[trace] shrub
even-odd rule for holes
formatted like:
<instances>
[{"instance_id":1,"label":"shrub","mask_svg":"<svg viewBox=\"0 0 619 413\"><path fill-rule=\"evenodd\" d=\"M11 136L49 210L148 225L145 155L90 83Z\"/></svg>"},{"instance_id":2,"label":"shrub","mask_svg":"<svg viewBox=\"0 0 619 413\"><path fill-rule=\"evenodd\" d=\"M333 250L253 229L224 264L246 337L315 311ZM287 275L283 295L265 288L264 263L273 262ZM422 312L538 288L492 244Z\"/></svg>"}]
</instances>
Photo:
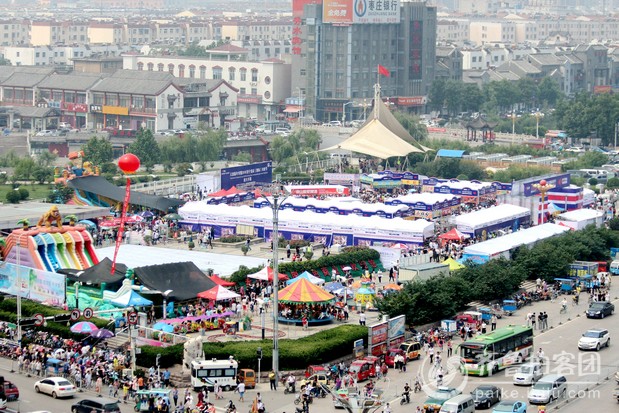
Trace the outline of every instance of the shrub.
<instances>
[{"instance_id":1,"label":"shrub","mask_svg":"<svg viewBox=\"0 0 619 413\"><path fill-rule=\"evenodd\" d=\"M236 243L245 241L247 238L247 236L239 235L228 235L223 237L222 237L218 240L223 243Z\"/></svg>"},{"instance_id":2,"label":"shrub","mask_svg":"<svg viewBox=\"0 0 619 413\"><path fill-rule=\"evenodd\" d=\"M6 194L6 198L7 202L14 204L18 204L21 199L20 193L17 191L13 190L9 190Z\"/></svg>"},{"instance_id":3,"label":"shrub","mask_svg":"<svg viewBox=\"0 0 619 413\"><path fill-rule=\"evenodd\" d=\"M294 249L298 246L301 248L309 245L312 243L308 240L302 239L291 240L287 240L283 237L279 237L278 247L281 248L285 248L289 243L292 249Z\"/></svg>"},{"instance_id":4,"label":"shrub","mask_svg":"<svg viewBox=\"0 0 619 413\"><path fill-rule=\"evenodd\" d=\"M295 272L300 273L307 271L311 273L315 270L318 271L324 267L330 267L340 265L348 265L354 263L358 263L371 260L378 261L380 258L380 254L375 250L365 247L347 247L342 250L342 253L331 256L322 256L316 260L299 262L284 263L279 265L279 271L282 273L290 273Z\"/></svg>"},{"instance_id":5,"label":"shrub","mask_svg":"<svg viewBox=\"0 0 619 413\"><path fill-rule=\"evenodd\" d=\"M24 200L28 199L29 195L29 191L25 188L24 187L20 187L17 192L19 193L21 201L22 200Z\"/></svg>"}]
</instances>

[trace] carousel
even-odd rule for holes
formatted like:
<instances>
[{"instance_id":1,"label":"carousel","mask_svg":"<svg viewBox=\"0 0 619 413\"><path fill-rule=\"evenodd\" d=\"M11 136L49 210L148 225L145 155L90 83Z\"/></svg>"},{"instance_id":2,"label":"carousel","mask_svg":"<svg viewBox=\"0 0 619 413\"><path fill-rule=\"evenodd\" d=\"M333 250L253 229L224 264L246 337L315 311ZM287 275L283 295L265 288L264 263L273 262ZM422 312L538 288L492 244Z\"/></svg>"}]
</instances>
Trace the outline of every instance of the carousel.
<instances>
[{"instance_id":1,"label":"carousel","mask_svg":"<svg viewBox=\"0 0 619 413\"><path fill-rule=\"evenodd\" d=\"M278 321L283 324L290 324L302 326L302 320L306 318L309 326L316 325L324 325L332 322L335 309L333 305L335 296L303 277L279 291Z\"/></svg>"}]
</instances>

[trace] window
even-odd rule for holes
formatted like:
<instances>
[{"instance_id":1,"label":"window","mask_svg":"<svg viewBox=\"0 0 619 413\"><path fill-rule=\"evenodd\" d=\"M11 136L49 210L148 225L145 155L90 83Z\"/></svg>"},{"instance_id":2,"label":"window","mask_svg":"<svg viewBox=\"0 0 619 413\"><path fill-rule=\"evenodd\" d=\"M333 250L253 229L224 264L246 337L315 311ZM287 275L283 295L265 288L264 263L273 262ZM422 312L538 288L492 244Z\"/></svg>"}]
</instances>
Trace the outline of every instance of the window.
<instances>
[{"instance_id":1,"label":"window","mask_svg":"<svg viewBox=\"0 0 619 413\"><path fill-rule=\"evenodd\" d=\"M200 69L200 77L201 79L205 79L206 77L206 66L202 65L199 69Z\"/></svg>"},{"instance_id":2,"label":"window","mask_svg":"<svg viewBox=\"0 0 619 413\"><path fill-rule=\"evenodd\" d=\"M164 65L163 63L159 63L158 66L158 71L163 72L164 70Z\"/></svg>"},{"instance_id":3,"label":"window","mask_svg":"<svg viewBox=\"0 0 619 413\"><path fill-rule=\"evenodd\" d=\"M185 76L185 66L182 64L181 63L178 67L179 73L178 77L180 78L184 78Z\"/></svg>"},{"instance_id":4,"label":"window","mask_svg":"<svg viewBox=\"0 0 619 413\"><path fill-rule=\"evenodd\" d=\"M137 67L138 71L143 71L144 69L144 63L142 62L138 62Z\"/></svg>"},{"instance_id":5,"label":"window","mask_svg":"<svg viewBox=\"0 0 619 413\"><path fill-rule=\"evenodd\" d=\"M170 74L174 74L174 68L175 68L174 64L168 64L168 70Z\"/></svg>"},{"instance_id":6,"label":"window","mask_svg":"<svg viewBox=\"0 0 619 413\"><path fill-rule=\"evenodd\" d=\"M251 91L251 95L256 95L258 94L257 89L258 88L252 88Z\"/></svg>"},{"instance_id":7,"label":"window","mask_svg":"<svg viewBox=\"0 0 619 413\"><path fill-rule=\"evenodd\" d=\"M154 64L151 62L147 64L148 71L153 71L154 67Z\"/></svg>"},{"instance_id":8,"label":"window","mask_svg":"<svg viewBox=\"0 0 619 413\"><path fill-rule=\"evenodd\" d=\"M246 94L246 88L242 87L241 89L240 87L239 93L242 94Z\"/></svg>"},{"instance_id":9,"label":"window","mask_svg":"<svg viewBox=\"0 0 619 413\"><path fill-rule=\"evenodd\" d=\"M222 79L222 68L217 66L213 67L213 79Z\"/></svg>"},{"instance_id":10,"label":"window","mask_svg":"<svg viewBox=\"0 0 619 413\"><path fill-rule=\"evenodd\" d=\"M189 77L191 78L195 78L196 70L196 69L195 65L190 65L189 68Z\"/></svg>"},{"instance_id":11,"label":"window","mask_svg":"<svg viewBox=\"0 0 619 413\"><path fill-rule=\"evenodd\" d=\"M256 69L252 69L251 72L251 81L253 82L257 82L258 80L258 70Z\"/></svg>"},{"instance_id":12,"label":"window","mask_svg":"<svg viewBox=\"0 0 619 413\"><path fill-rule=\"evenodd\" d=\"M240 81L246 81L246 75L247 69L243 68L241 68L240 71Z\"/></svg>"},{"instance_id":13,"label":"window","mask_svg":"<svg viewBox=\"0 0 619 413\"><path fill-rule=\"evenodd\" d=\"M132 103L131 104L132 108L137 109L142 109L144 105L144 98L140 96L133 96L131 101Z\"/></svg>"},{"instance_id":14,"label":"window","mask_svg":"<svg viewBox=\"0 0 619 413\"><path fill-rule=\"evenodd\" d=\"M230 81L234 81L235 80L236 70L235 68L231 67L229 69L229 79Z\"/></svg>"}]
</instances>

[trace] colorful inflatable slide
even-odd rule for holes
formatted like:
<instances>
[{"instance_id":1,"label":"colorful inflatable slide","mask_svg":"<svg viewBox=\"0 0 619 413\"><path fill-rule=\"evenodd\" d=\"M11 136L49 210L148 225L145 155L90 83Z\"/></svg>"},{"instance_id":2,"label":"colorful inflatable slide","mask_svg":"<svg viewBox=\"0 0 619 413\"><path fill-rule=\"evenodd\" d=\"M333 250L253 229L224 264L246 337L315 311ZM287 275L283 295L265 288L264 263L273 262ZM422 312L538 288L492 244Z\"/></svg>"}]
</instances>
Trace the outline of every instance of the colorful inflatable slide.
<instances>
[{"instance_id":1,"label":"colorful inflatable slide","mask_svg":"<svg viewBox=\"0 0 619 413\"><path fill-rule=\"evenodd\" d=\"M54 272L60 269L83 269L91 267L99 262L95 252L91 235L84 226L64 226L60 228L36 227L28 229L15 229L6 239L3 254L6 262L17 264L19 259L19 264L33 268Z\"/></svg>"}]
</instances>

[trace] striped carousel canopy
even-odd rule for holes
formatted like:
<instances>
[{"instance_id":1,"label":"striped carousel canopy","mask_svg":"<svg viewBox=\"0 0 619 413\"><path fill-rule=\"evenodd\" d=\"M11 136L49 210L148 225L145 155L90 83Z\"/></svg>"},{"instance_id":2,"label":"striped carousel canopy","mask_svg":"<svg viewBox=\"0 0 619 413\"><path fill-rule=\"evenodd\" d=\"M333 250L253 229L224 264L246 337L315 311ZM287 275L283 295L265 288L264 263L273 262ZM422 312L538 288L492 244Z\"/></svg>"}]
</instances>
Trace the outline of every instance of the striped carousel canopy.
<instances>
[{"instance_id":1,"label":"striped carousel canopy","mask_svg":"<svg viewBox=\"0 0 619 413\"><path fill-rule=\"evenodd\" d=\"M311 303L328 302L334 300L334 296L319 286L313 284L305 278L300 278L299 280L279 291L279 301L289 303Z\"/></svg>"}]
</instances>

